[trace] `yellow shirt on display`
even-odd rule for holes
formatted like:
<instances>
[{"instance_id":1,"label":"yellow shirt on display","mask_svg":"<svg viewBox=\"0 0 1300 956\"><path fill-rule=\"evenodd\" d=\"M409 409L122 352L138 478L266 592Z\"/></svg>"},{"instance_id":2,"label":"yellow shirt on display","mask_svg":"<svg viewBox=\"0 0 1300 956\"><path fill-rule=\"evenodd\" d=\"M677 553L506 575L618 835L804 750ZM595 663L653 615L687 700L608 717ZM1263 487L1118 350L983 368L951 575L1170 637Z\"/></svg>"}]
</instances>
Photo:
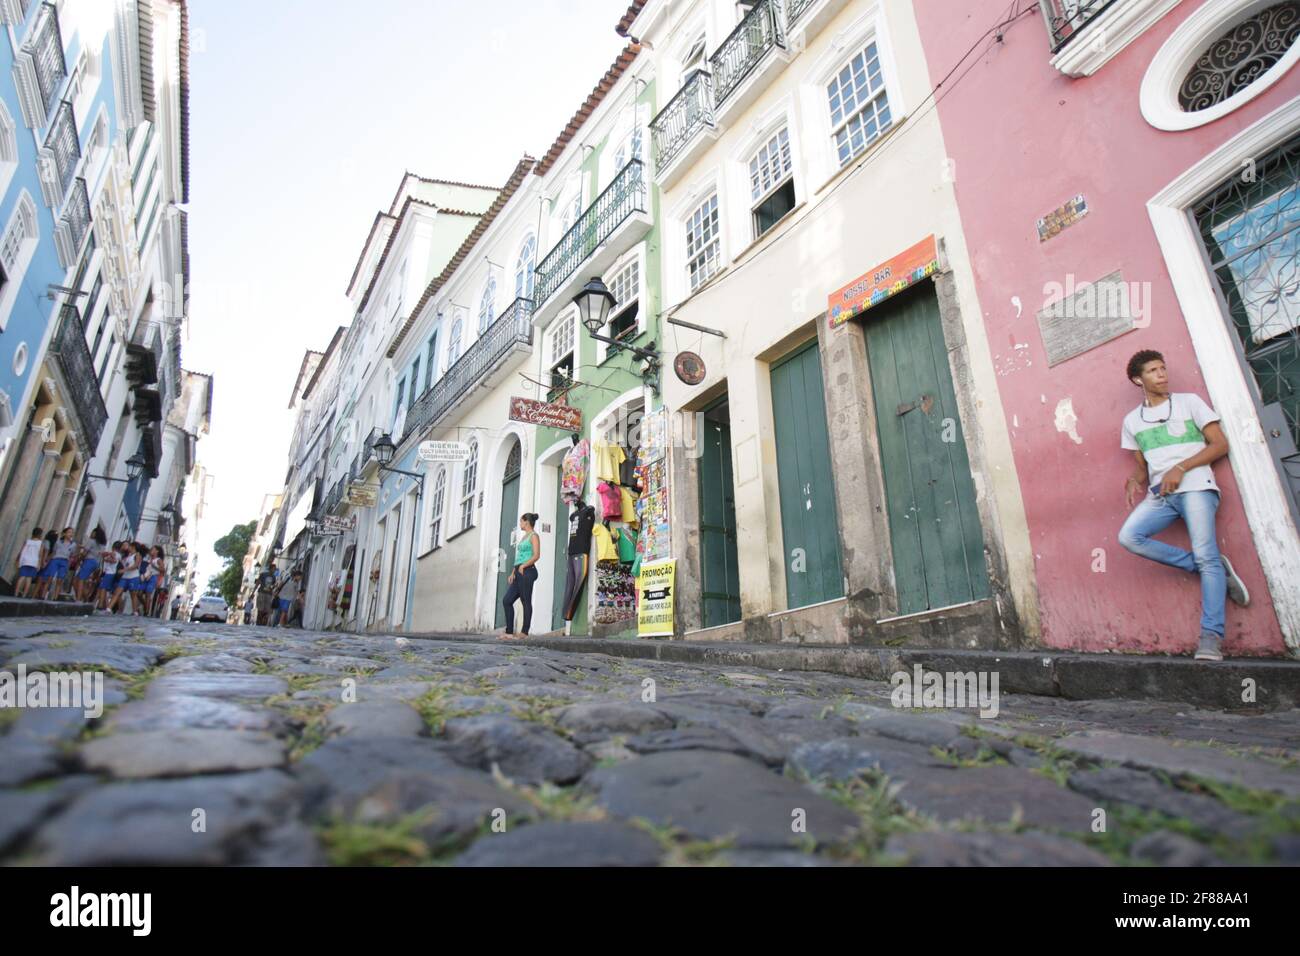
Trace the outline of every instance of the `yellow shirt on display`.
<instances>
[{"instance_id":1,"label":"yellow shirt on display","mask_svg":"<svg viewBox=\"0 0 1300 956\"><path fill-rule=\"evenodd\" d=\"M593 457L595 465L597 479L618 484L620 475L620 466L626 459L626 455L622 447L616 444L601 442L596 442L593 446Z\"/></svg>"},{"instance_id":2,"label":"yellow shirt on display","mask_svg":"<svg viewBox=\"0 0 1300 956\"><path fill-rule=\"evenodd\" d=\"M618 560L619 556L610 532L603 524L598 523L593 527L592 532L597 544L597 560Z\"/></svg>"}]
</instances>

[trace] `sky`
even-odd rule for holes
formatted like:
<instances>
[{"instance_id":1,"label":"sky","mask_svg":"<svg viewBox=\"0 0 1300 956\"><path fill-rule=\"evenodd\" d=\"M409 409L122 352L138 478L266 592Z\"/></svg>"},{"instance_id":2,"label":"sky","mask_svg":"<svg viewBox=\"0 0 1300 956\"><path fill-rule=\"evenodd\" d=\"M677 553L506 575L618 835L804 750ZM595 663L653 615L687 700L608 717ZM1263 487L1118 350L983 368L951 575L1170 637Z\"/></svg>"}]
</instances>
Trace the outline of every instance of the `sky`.
<instances>
[{"instance_id":1,"label":"sky","mask_svg":"<svg viewBox=\"0 0 1300 956\"><path fill-rule=\"evenodd\" d=\"M191 263L190 335L183 345L183 366L215 376L210 433L199 442L198 457L214 477L200 534L199 582L221 569L210 545L235 524L257 518L264 495L282 490L293 419L287 407L305 349L325 350L336 327L352 318L345 290L375 215L388 207L404 172L485 185L503 185L522 153L542 156L626 42L614 32L627 0L412 0L191 0L189 236Z\"/></svg>"}]
</instances>

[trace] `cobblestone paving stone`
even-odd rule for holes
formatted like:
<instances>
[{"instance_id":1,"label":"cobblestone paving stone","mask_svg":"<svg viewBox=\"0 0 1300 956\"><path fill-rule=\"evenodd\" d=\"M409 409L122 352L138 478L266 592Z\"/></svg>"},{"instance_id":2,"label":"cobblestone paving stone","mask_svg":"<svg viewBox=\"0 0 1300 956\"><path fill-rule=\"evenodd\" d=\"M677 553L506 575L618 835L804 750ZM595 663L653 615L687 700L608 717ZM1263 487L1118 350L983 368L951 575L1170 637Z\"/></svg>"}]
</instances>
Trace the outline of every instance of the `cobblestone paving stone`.
<instances>
[{"instance_id":1,"label":"cobblestone paving stone","mask_svg":"<svg viewBox=\"0 0 1300 956\"><path fill-rule=\"evenodd\" d=\"M738 671L545 649L484 638L409 639L390 636L157 622L99 616L0 621L0 670L101 670L106 676L106 709L99 719L59 709L0 709L0 863L53 864L831 866L854 865L1296 865L1300 855L1300 712L1226 713L1158 702L1084 701L1002 695L998 717L981 720L976 711L895 709L886 683L804 672Z\"/></svg>"}]
</instances>

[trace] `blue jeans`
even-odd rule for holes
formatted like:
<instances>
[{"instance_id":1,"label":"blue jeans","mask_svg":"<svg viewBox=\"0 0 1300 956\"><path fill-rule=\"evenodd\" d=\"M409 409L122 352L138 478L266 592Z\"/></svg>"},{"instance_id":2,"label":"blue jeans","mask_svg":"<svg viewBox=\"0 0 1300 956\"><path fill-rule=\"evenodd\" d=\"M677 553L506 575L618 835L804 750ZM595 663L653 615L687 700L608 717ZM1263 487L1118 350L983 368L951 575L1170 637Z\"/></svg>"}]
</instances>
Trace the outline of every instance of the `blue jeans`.
<instances>
[{"instance_id":1,"label":"blue jeans","mask_svg":"<svg viewBox=\"0 0 1300 956\"><path fill-rule=\"evenodd\" d=\"M1226 577L1216 539L1215 518L1219 504L1219 495L1216 491L1203 490L1170 494L1164 497L1148 496L1132 512L1120 530L1119 543L1135 554L1166 565L1199 574L1202 594L1201 632L1223 636L1225 619ZM1192 547L1192 552L1155 540L1152 536L1163 530L1180 516L1186 524Z\"/></svg>"}]
</instances>

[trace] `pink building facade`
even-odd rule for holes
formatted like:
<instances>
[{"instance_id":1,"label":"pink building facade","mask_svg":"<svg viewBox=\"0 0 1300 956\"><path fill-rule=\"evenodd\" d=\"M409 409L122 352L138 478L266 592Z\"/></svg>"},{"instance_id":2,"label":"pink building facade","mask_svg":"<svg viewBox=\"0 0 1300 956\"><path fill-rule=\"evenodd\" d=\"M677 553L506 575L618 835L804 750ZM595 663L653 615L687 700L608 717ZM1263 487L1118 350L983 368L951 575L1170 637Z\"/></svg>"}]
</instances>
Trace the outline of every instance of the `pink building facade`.
<instances>
[{"instance_id":1,"label":"pink building facade","mask_svg":"<svg viewBox=\"0 0 1300 956\"><path fill-rule=\"evenodd\" d=\"M1122 418L1141 398L1123 373L1130 354L1149 347L1165 354L1175 391L1196 392L1219 411L1232 453L1214 468L1222 490L1218 541L1252 591L1250 608L1228 607L1224 653L1239 656L1296 656L1300 641L1300 457L1295 454L1300 383L1300 68L1300 4L1264 0L1048 0L1041 6L1028 0L914 0L948 157L941 174L952 178L997 375L998 394L979 399L1000 404L1009 430L1032 543L1042 643L1060 649L1187 654L1197 644L1200 591L1196 579L1128 554L1116 539L1128 511L1122 488L1133 459L1119 444ZM1180 526L1161 537L1186 546Z\"/></svg>"}]
</instances>

